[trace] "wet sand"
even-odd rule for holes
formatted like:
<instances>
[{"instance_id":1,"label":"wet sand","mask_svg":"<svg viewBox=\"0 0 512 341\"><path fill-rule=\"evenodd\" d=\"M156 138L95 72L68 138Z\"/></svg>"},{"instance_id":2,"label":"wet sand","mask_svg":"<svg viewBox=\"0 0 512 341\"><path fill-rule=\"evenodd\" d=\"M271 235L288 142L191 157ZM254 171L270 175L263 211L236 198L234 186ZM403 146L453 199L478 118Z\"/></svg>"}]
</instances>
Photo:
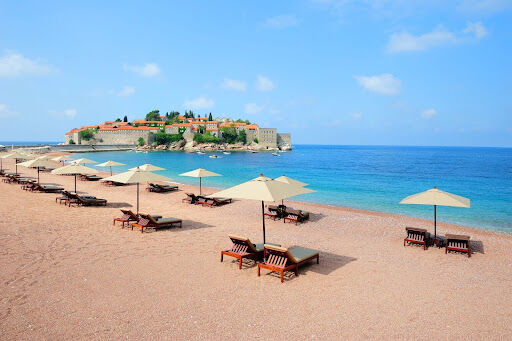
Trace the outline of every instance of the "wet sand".
<instances>
[{"instance_id":1,"label":"wet sand","mask_svg":"<svg viewBox=\"0 0 512 341\"><path fill-rule=\"evenodd\" d=\"M300 268L298 278L290 273L281 284L277 274L262 270L262 277L257 277L255 264L248 263L239 271L237 261L228 257L220 264L220 251L232 247L227 234L247 236L255 243L262 240L260 203L238 200L226 206L214 208L189 205L181 202L185 192L199 192L196 187L180 185L180 191L164 194L141 191L141 212L181 218L184 222L183 227L144 233L112 225L112 219L121 215L119 208L135 209L136 186L106 187L97 182L78 181L78 191L108 199L108 207L68 207L54 203L56 195L22 191L19 185L0 183L0 280L2 291L0 298L0 339L231 339L454 339L512 339L512 237L443 223L438 224L438 233L471 234L473 252L472 258L456 253L445 255L444 249L403 246L404 226L416 226L432 230L432 221L389 214L288 201L288 205L310 211L312 220L298 226L280 221L267 220L267 241L289 246L297 245L320 250L320 262ZM68 190L73 190L73 177L41 173L41 182L62 184ZM35 176L36 171L18 167L24 175ZM13 161L4 161L4 166L13 170Z\"/></svg>"}]
</instances>

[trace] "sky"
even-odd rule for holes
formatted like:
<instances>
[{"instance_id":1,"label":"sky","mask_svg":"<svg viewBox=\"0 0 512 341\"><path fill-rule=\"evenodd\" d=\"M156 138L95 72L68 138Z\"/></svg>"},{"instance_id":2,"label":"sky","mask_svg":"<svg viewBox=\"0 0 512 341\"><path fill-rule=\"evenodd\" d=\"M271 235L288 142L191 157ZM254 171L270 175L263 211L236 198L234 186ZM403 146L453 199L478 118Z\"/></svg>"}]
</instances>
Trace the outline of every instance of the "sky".
<instances>
[{"instance_id":1,"label":"sky","mask_svg":"<svg viewBox=\"0 0 512 341\"><path fill-rule=\"evenodd\" d=\"M64 141L64 133L75 127L95 124L127 115L130 120L142 118L155 108L162 112L192 110L196 113L247 119L264 127L276 127L279 132L290 132L294 144L470 146L491 146L512 147L512 0L465 0L445 1L393 0L199 1L0 1L0 141Z\"/></svg>"}]
</instances>

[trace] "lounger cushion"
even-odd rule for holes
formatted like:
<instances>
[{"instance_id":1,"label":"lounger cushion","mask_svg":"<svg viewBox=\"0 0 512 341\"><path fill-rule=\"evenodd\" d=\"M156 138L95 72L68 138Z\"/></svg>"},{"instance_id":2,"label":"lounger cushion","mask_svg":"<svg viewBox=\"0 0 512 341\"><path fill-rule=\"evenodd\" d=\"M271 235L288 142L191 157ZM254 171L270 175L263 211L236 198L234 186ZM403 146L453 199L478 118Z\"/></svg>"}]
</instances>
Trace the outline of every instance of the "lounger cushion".
<instances>
[{"instance_id":1,"label":"lounger cushion","mask_svg":"<svg viewBox=\"0 0 512 341\"><path fill-rule=\"evenodd\" d=\"M270 245L279 247L281 246L280 244L270 243L265 243L267 244L262 243L261 243L254 244L255 247L258 252L262 252L264 250L264 246L266 245Z\"/></svg>"},{"instance_id":2,"label":"lounger cushion","mask_svg":"<svg viewBox=\"0 0 512 341\"><path fill-rule=\"evenodd\" d=\"M161 218L156 221L160 224L173 223L180 222L183 220L176 218L170 217L168 218Z\"/></svg>"},{"instance_id":3,"label":"lounger cushion","mask_svg":"<svg viewBox=\"0 0 512 341\"><path fill-rule=\"evenodd\" d=\"M319 254L319 252L315 250L297 246L289 249L268 244L265 244L265 248L272 249L286 253L286 254L290 261L295 262L293 263L298 263L306 259Z\"/></svg>"}]
</instances>

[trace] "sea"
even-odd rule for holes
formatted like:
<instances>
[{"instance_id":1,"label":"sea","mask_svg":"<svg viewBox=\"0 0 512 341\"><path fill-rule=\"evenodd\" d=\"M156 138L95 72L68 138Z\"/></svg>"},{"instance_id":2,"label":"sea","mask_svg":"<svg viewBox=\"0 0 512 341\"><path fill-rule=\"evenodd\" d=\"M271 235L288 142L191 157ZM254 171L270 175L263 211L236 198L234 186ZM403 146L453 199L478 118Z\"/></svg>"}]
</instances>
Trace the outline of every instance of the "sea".
<instances>
[{"instance_id":1,"label":"sea","mask_svg":"<svg viewBox=\"0 0 512 341\"><path fill-rule=\"evenodd\" d=\"M512 148L458 147L364 146L301 145L294 145L294 150L280 153L276 156L269 152L233 152L228 155L216 152L219 158L208 158L212 153L200 154L168 151L140 152L117 152L83 153L76 157L85 157L100 162L114 160L127 165L114 168L117 173L138 165L149 163L165 168L160 174L168 176L179 183L198 184L198 179L179 176L180 173L199 168L204 168L223 175L203 179L203 185L222 189L250 180L261 174L273 178L285 175L303 182L317 192L291 198L294 200L385 212L429 219L433 219L433 207L421 205L403 205L398 203L405 197L435 187L471 199L471 208L437 207L437 217L439 221L504 233L512 234Z\"/></svg>"}]
</instances>

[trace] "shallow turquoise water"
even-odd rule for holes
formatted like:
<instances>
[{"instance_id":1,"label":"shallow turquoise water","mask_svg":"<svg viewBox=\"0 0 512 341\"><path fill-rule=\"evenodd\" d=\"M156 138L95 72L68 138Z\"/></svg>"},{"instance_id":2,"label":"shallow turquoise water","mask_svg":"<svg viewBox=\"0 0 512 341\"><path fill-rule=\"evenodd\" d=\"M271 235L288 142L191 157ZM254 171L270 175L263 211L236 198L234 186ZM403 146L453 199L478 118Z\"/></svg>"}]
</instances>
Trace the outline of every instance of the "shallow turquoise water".
<instances>
[{"instance_id":1,"label":"shallow turquoise water","mask_svg":"<svg viewBox=\"0 0 512 341\"><path fill-rule=\"evenodd\" d=\"M128 164L115 170L119 172L140 164L149 163L163 167L168 170L159 172L182 183L197 184L197 179L177 176L181 173L201 167L224 175L203 179L205 186L224 188L252 179L262 173L266 176L277 177L283 174L307 183L318 192L294 198L298 200L401 214L426 218L432 218L433 208L429 206L399 205L399 201L404 197L436 186L443 190L471 198L471 209L444 207L438 207L438 220L480 228L512 233L512 148L412 147L374 146L321 146L297 145L293 151L284 153L278 158L269 153L258 153L234 152L230 155L219 154L222 158L212 160L209 156L177 152L155 152L145 153L123 152L88 153L79 155L101 162L111 159Z\"/></svg>"}]
</instances>

